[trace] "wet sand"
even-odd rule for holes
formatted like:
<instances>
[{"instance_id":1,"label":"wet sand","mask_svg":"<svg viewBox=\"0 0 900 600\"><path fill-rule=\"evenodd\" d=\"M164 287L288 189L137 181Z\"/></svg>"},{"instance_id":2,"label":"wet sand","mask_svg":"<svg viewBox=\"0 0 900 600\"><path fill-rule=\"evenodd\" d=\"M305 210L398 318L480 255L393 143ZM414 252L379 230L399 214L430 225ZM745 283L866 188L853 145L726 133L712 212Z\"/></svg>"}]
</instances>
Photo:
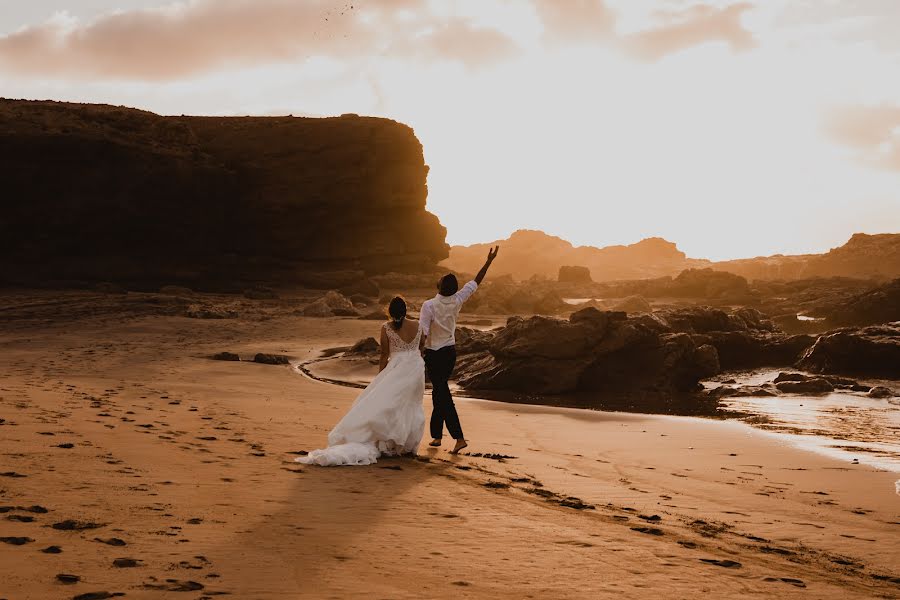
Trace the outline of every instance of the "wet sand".
<instances>
[{"instance_id":1,"label":"wet sand","mask_svg":"<svg viewBox=\"0 0 900 600\"><path fill-rule=\"evenodd\" d=\"M293 453L321 447L331 426L352 402L358 390L312 381L287 366L209 360L214 352L231 351L248 358L259 352L285 354L300 362L377 332L378 322L343 319L315 320L244 307L239 319L213 320L120 312L114 299L102 311L89 296L70 302L31 294L2 298L0 409L0 598L72 598L88 592L125 593L127 598L211 598L223 592L235 598L655 598L662 593L676 599L707 592L714 597L900 598L900 497L895 492L896 473L803 450L742 423L458 400L471 454L457 457L422 446L419 459L389 459L371 467L326 469L296 465ZM77 584L57 581L60 574L78 576Z\"/></svg>"}]
</instances>

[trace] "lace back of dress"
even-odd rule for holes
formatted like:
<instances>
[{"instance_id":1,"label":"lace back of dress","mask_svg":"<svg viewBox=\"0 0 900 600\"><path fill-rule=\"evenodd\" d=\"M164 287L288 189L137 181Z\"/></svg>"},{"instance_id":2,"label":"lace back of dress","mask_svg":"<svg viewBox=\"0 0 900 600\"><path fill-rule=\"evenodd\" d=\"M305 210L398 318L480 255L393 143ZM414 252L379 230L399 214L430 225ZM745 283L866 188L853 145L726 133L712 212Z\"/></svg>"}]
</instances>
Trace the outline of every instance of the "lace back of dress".
<instances>
[{"instance_id":1,"label":"lace back of dress","mask_svg":"<svg viewBox=\"0 0 900 600\"><path fill-rule=\"evenodd\" d=\"M417 332L416 336L409 342L404 342L394 328L388 324L385 324L384 326L388 336L390 344L391 353L413 351L418 349L421 335L421 327Z\"/></svg>"}]
</instances>

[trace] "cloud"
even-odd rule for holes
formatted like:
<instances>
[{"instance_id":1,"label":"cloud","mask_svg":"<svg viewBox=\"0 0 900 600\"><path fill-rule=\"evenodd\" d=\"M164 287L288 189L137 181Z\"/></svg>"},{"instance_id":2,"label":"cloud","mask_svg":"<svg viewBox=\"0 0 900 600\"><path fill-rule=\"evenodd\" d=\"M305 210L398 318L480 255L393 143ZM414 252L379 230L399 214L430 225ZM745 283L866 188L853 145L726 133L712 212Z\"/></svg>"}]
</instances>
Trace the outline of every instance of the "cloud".
<instances>
[{"instance_id":1,"label":"cloud","mask_svg":"<svg viewBox=\"0 0 900 600\"><path fill-rule=\"evenodd\" d=\"M627 53L642 60L655 61L668 55L710 42L726 42L734 52L753 48L756 44L752 34L742 26L741 18L744 13L754 7L748 3L740 3L721 8L699 4L682 11L659 13L666 23L661 26L629 34L621 38L621 44Z\"/></svg>"},{"instance_id":2,"label":"cloud","mask_svg":"<svg viewBox=\"0 0 900 600\"><path fill-rule=\"evenodd\" d=\"M493 63L515 55L518 49L514 41L496 29L474 25L466 18L453 18L448 20L434 21L429 19L407 36L403 36L391 46L390 54L403 57L416 57L431 61L436 60L455 60L471 68Z\"/></svg>"},{"instance_id":3,"label":"cloud","mask_svg":"<svg viewBox=\"0 0 900 600\"><path fill-rule=\"evenodd\" d=\"M633 58L645 61L657 61L668 55L710 42L725 42L736 52L756 46L753 36L741 23L742 15L755 6L748 2L720 6L715 3L699 3L685 8L655 11L656 25L625 34L619 33L616 29L622 15L610 9L604 0L533 0L535 9L545 29L545 37L553 41L589 41L610 44ZM627 10L632 7L626 4L618 8Z\"/></svg>"},{"instance_id":4,"label":"cloud","mask_svg":"<svg viewBox=\"0 0 900 600\"><path fill-rule=\"evenodd\" d=\"M834 140L856 151L858 160L873 167L900 172L900 106L883 105L867 107L858 106L852 107L846 106L832 110L827 116L824 123L825 132Z\"/></svg>"},{"instance_id":5,"label":"cloud","mask_svg":"<svg viewBox=\"0 0 900 600\"><path fill-rule=\"evenodd\" d=\"M611 36L614 32L616 18L614 13L608 8L603 0L534 0L535 8L539 17L545 28L545 36L549 39L555 41L590 40L599 41Z\"/></svg>"},{"instance_id":6,"label":"cloud","mask_svg":"<svg viewBox=\"0 0 900 600\"><path fill-rule=\"evenodd\" d=\"M315 56L343 59L364 58L404 46L433 59L459 60L471 67L512 52L511 42L496 30L476 28L463 19L439 24L428 14L424 0L383 0L363 6L330 0L189 0L163 7L134 10L105 15L89 22L59 18L0 37L0 69L32 77L97 78L144 80L172 80L229 66L248 66L281 61L296 61Z\"/></svg>"}]
</instances>

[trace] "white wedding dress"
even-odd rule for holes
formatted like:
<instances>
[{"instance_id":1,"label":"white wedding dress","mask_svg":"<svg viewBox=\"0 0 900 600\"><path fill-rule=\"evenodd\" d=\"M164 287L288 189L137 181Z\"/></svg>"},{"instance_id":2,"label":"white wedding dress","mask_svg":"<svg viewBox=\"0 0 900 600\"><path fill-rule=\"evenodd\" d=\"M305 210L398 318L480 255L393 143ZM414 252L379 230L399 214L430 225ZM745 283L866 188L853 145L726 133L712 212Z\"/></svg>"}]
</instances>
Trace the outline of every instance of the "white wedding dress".
<instances>
[{"instance_id":1,"label":"white wedding dress","mask_svg":"<svg viewBox=\"0 0 900 600\"><path fill-rule=\"evenodd\" d=\"M326 466L374 464L380 455L398 455L416 452L423 435L425 420L423 408L423 399L425 388L425 368L419 347L422 333L421 328L410 342L404 342L391 326L384 325L390 345L390 359L386 367L357 398L348 412L328 435L328 448L311 451L307 456L296 458L296 462Z\"/></svg>"}]
</instances>

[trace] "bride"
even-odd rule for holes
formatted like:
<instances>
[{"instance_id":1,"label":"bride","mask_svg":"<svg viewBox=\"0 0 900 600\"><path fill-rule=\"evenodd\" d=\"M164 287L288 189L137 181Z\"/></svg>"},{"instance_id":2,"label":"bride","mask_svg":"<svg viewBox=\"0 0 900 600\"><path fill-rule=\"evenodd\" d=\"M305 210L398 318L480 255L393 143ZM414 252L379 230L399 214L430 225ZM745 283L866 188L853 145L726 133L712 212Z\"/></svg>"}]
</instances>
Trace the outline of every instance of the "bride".
<instances>
[{"instance_id":1,"label":"bride","mask_svg":"<svg viewBox=\"0 0 900 600\"><path fill-rule=\"evenodd\" d=\"M381 331L381 358L379 374L357 398L348 412L328 435L328 448L311 451L307 456L294 459L298 462L326 466L349 465L368 465L376 462L379 456L415 453L423 436L425 419L422 405L425 388L422 333L418 321L406 319L407 307L403 298L395 297L389 305L390 322L384 324Z\"/></svg>"}]
</instances>

